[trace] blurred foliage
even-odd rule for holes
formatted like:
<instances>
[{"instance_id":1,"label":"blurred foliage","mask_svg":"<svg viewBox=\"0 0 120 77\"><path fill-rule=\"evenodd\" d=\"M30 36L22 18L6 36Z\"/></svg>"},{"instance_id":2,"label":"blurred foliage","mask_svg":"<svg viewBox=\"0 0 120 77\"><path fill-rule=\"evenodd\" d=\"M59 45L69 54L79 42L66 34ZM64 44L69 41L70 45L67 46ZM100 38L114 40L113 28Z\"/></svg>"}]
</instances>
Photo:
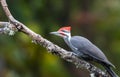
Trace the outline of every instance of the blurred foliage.
<instances>
[{"instance_id":1,"label":"blurred foliage","mask_svg":"<svg viewBox=\"0 0 120 77\"><path fill-rule=\"evenodd\" d=\"M23 23L28 27L37 33L38 33L49 40L68 50L70 50L69 49L62 39L58 37L49 34L49 32L57 30L61 27L67 25L71 25L72 27L72 35L81 35L89 39L90 40L100 48L105 53L108 58L116 67L115 71L119 76L120 74L120 60L119 62L120 54L120 4L120 0L7 0L8 5L11 12L15 18ZM1 35L0 38L0 77L57 77L88 77L88 73L87 71L82 69L80 70L76 69L75 66L70 63L64 61L58 57L47 53L46 49L38 45L33 44L31 39L27 36L25 34L17 32L14 36ZM8 21L1 7L0 8L0 21Z\"/></svg>"}]
</instances>

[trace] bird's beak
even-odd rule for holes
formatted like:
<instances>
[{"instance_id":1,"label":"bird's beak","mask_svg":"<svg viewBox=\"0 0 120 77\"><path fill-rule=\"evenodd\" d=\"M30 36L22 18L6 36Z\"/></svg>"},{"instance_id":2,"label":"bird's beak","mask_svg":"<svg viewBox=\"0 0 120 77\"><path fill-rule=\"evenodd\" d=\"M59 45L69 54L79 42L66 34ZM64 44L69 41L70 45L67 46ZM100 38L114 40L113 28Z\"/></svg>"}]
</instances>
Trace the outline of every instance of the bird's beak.
<instances>
[{"instance_id":1,"label":"bird's beak","mask_svg":"<svg viewBox=\"0 0 120 77\"><path fill-rule=\"evenodd\" d=\"M59 32L51 32L49 33L55 35L59 36Z\"/></svg>"}]
</instances>

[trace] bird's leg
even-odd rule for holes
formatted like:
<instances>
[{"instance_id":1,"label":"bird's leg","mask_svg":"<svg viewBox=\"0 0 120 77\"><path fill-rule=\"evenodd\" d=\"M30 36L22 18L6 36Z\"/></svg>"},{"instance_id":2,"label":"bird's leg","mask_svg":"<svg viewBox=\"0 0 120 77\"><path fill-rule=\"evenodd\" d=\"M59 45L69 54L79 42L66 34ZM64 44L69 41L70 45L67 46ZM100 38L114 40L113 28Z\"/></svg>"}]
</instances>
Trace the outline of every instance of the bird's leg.
<instances>
[{"instance_id":1,"label":"bird's leg","mask_svg":"<svg viewBox=\"0 0 120 77\"><path fill-rule=\"evenodd\" d=\"M77 56L79 58L77 54L73 52L69 51L71 52L67 52L67 54L63 56L63 58L70 62L74 61L72 59L72 58ZM75 63L77 69L79 67L80 68L82 68L83 66L80 67L80 63L78 62Z\"/></svg>"},{"instance_id":2,"label":"bird's leg","mask_svg":"<svg viewBox=\"0 0 120 77\"><path fill-rule=\"evenodd\" d=\"M77 56L78 55L73 52L69 51L70 52L66 52L68 53L62 57L65 58L69 58L73 56Z\"/></svg>"},{"instance_id":3,"label":"bird's leg","mask_svg":"<svg viewBox=\"0 0 120 77\"><path fill-rule=\"evenodd\" d=\"M78 56L75 52L69 51L71 52L71 56L74 56L72 55L77 56Z\"/></svg>"},{"instance_id":4,"label":"bird's leg","mask_svg":"<svg viewBox=\"0 0 120 77\"><path fill-rule=\"evenodd\" d=\"M75 56L77 56L77 54L73 52L69 51L71 52L66 52L68 53L64 55L63 58L66 59L71 62L71 58Z\"/></svg>"}]
</instances>

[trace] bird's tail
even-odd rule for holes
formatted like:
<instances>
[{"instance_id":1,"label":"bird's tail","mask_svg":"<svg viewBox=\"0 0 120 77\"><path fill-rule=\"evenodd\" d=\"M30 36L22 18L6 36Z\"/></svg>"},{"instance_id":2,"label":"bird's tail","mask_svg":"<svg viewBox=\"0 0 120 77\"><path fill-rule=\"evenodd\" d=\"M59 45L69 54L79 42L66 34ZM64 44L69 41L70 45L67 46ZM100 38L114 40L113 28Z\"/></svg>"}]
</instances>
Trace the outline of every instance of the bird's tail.
<instances>
[{"instance_id":1,"label":"bird's tail","mask_svg":"<svg viewBox=\"0 0 120 77\"><path fill-rule=\"evenodd\" d=\"M112 77L119 77L112 69L110 66L104 66L107 71L110 75Z\"/></svg>"}]
</instances>

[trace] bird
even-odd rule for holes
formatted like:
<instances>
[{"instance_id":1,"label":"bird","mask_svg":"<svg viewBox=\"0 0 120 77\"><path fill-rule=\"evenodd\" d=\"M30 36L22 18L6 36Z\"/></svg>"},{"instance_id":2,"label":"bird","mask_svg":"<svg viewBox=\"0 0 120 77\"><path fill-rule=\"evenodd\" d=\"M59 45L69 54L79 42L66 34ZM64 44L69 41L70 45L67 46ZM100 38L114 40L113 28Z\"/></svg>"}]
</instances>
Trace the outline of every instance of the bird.
<instances>
[{"instance_id":1,"label":"bird","mask_svg":"<svg viewBox=\"0 0 120 77\"><path fill-rule=\"evenodd\" d=\"M106 70L111 77L118 77L118 75L113 71L111 67L115 67L114 68L116 67L110 62L102 51L102 50L99 49L99 48L86 38L82 36L71 36L71 26L65 26L59 29L59 30L54 32L50 32L50 34L56 35L62 37L67 45L68 45L74 54L76 54L78 58L80 58L86 61L92 61L97 62L97 63L102 65Z\"/></svg>"}]
</instances>

